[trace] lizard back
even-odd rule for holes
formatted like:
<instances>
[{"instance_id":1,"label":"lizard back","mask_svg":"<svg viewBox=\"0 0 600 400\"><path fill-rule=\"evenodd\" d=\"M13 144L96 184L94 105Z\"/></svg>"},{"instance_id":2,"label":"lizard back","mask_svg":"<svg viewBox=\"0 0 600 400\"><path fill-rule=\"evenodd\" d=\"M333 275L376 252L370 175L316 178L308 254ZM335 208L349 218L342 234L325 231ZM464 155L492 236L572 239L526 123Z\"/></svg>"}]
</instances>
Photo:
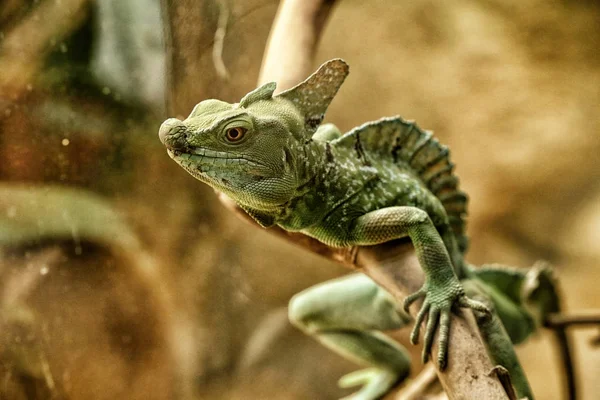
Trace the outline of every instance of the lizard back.
<instances>
[{"instance_id":1,"label":"lizard back","mask_svg":"<svg viewBox=\"0 0 600 400\"><path fill-rule=\"evenodd\" d=\"M466 234L466 222L468 198L466 194L459 189L459 178L453 173L454 165L450 159L450 152L447 146L442 144L433 136L432 132L423 130L413 122L404 120L400 117L390 117L366 123L353 129L331 142L331 146L352 147L356 150L357 156L366 158L370 156L389 157L396 163L403 167L408 167L419 177L428 189L440 200L447 214L451 228L455 236L460 251L464 253L468 246L468 238Z\"/></svg>"}]
</instances>

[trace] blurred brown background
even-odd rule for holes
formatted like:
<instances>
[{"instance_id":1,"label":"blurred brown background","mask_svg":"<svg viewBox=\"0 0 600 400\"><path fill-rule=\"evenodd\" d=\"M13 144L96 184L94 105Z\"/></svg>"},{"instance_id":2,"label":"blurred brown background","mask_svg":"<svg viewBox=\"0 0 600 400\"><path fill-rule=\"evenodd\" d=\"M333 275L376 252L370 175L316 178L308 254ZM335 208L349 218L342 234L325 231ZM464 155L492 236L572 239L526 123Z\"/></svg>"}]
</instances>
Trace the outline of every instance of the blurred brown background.
<instances>
[{"instance_id":1,"label":"blurred brown background","mask_svg":"<svg viewBox=\"0 0 600 400\"><path fill-rule=\"evenodd\" d=\"M334 385L339 376L355 368L289 326L285 308L290 296L304 288L347 271L283 242L231 216L217 201L211 190L189 176L169 159L157 138L158 125L168 116L184 116L202 99L214 97L234 102L255 86L263 51L278 1L172 0L166 1L6 0L0 4L0 313L0 398L131 399L333 399L345 394ZM600 247L595 243L600 234L600 5L592 1L383 1L340 0L326 28L316 59L345 58L352 71L326 117L344 130L382 116L399 114L435 131L440 140L451 147L463 188L470 194L471 263L500 262L525 267L542 258L556 264L569 310L599 308ZM560 390L554 350L545 334L518 348L538 399L559 399ZM595 399L600 389L600 353L588 344L598 331L575 331L578 378L586 399ZM212 52L220 16L225 33L221 58L230 78L218 74Z\"/></svg>"}]
</instances>

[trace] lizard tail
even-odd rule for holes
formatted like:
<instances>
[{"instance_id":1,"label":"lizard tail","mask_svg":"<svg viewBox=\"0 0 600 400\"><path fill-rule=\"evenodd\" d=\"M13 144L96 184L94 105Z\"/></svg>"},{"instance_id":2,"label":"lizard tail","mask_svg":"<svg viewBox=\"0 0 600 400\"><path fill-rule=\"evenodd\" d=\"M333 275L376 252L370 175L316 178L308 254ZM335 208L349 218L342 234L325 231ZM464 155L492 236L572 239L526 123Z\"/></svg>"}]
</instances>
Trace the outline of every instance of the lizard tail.
<instances>
[{"instance_id":1,"label":"lizard tail","mask_svg":"<svg viewBox=\"0 0 600 400\"><path fill-rule=\"evenodd\" d=\"M571 341L565 327L551 324L550 319L552 315L558 314L562 311L560 291L552 269L549 265L543 262L539 262L529 269L523 269L499 265L485 265L480 268L469 268L469 273L487 285L495 289L491 293L493 299L500 294L505 297L504 301L495 305L514 345L523 342L538 327L542 326L552 330L554 340L558 348L558 355L563 370L562 379L566 399L577 400L578 396L573 354ZM517 323L509 323L514 316L511 312L502 314L503 308L500 304L510 304L511 302L526 310L529 317L523 318Z\"/></svg>"}]
</instances>

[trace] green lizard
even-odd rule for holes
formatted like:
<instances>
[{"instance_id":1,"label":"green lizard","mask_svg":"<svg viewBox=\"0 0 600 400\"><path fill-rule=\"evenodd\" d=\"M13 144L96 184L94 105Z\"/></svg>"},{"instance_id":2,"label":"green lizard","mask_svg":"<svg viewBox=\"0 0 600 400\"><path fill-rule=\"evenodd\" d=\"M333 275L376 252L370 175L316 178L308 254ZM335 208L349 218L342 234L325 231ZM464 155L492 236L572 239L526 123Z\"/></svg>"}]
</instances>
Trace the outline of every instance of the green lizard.
<instances>
[{"instance_id":1,"label":"green lizard","mask_svg":"<svg viewBox=\"0 0 600 400\"><path fill-rule=\"evenodd\" d=\"M534 284L549 275L547 269L534 269L529 272L489 266L480 270L473 268L462 259L467 247L465 228L467 197L459 188L447 148L413 123L397 117L367 123L343 134L332 124L321 125L325 112L350 70L344 61L336 59L324 64L306 80L293 88L274 96L276 83L268 83L249 93L236 105L212 99L198 103L186 120L169 119L160 126L159 136L172 158L194 177L229 196L263 227L277 225L288 231L299 231L333 247L373 245L404 237L411 239L426 279L422 289L404 299L404 311L417 299L424 299L411 334L411 343L418 343L421 324L426 323L422 360L428 361L435 332L439 331L438 363L441 369L446 367L449 328L452 307L466 307L488 316L480 319L480 329L487 329L488 347L492 359L514 369L520 367L510 344L507 351L497 348L498 318L489 318L492 308L505 325L513 342L520 342L533 332L538 321L528 308L531 304L546 310L545 299L532 296ZM379 331L401 328L410 321L392 296L364 275L353 274L309 289L295 296L289 304L290 321L323 344L345 357L368 367L341 378L340 385L346 387L362 385L361 389L347 399L366 400L379 398L409 374L410 362L406 350ZM532 397L526 379L513 379L519 396Z\"/></svg>"}]
</instances>

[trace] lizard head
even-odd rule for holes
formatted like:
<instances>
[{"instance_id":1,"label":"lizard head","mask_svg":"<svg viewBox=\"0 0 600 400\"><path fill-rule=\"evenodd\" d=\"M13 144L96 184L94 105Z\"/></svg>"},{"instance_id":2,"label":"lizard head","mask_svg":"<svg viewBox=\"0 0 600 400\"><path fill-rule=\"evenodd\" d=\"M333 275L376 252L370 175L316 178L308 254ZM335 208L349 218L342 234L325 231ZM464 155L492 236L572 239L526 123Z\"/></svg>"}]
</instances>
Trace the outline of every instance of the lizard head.
<instances>
[{"instance_id":1,"label":"lizard head","mask_svg":"<svg viewBox=\"0 0 600 400\"><path fill-rule=\"evenodd\" d=\"M348 66L344 61L337 59L323 64L313 75L295 87L274 96L275 82L265 84L244 96L239 103L232 104L214 99L203 101L196 105L188 118L182 121L174 118L166 120L160 127L159 138L166 147L171 158L197 179L228 195L240 205L259 210L271 210L285 203L295 196L296 190L300 184L299 155L321 122L328 106L348 73Z\"/></svg>"}]
</instances>

